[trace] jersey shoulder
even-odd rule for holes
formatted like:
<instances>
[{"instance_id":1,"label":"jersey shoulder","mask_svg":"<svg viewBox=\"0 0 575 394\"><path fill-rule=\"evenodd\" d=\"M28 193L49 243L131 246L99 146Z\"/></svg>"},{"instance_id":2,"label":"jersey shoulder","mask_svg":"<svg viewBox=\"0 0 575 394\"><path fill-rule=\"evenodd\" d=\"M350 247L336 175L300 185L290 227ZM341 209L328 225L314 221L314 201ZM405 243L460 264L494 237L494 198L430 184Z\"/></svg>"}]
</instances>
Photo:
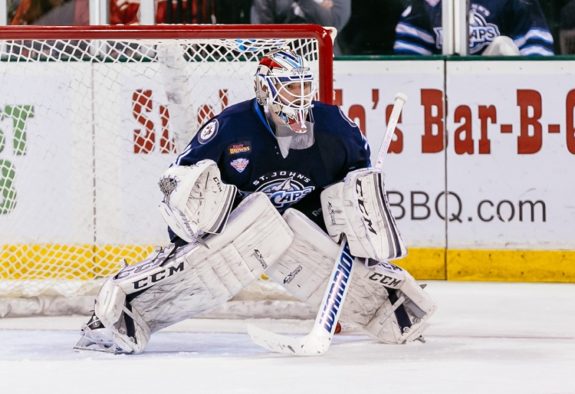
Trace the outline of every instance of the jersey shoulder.
<instances>
[{"instance_id":1,"label":"jersey shoulder","mask_svg":"<svg viewBox=\"0 0 575 394\"><path fill-rule=\"evenodd\" d=\"M332 168L335 173L339 173L343 177L349 171L354 169L368 167L370 164L370 151L368 143L358 126L352 120L348 118L338 106L318 103L313 107L314 121L314 131L318 145L326 166Z\"/></svg>"},{"instance_id":2,"label":"jersey shoulder","mask_svg":"<svg viewBox=\"0 0 575 394\"><path fill-rule=\"evenodd\" d=\"M349 136L355 136L362 133L361 132L357 124L347 117L341 109L337 106L318 102L314 102L313 113L316 132L333 134L333 136L339 136L345 138Z\"/></svg>"},{"instance_id":3,"label":"jersey shoulder","mask_svg":"<svg viewBox=\"0 0 575 394\"><path fill-rule=\"evenodd\" d=\"M230 106L226 108L220 113L212 118L203 125L202 125L197 134L196 139L199 144L205 144L213 140L223 141L236 138L240 135L248 132L254 129L254 123L258 123L259 121L253 110L253 100L248 100Z\"/></svg>"}]
</instances>

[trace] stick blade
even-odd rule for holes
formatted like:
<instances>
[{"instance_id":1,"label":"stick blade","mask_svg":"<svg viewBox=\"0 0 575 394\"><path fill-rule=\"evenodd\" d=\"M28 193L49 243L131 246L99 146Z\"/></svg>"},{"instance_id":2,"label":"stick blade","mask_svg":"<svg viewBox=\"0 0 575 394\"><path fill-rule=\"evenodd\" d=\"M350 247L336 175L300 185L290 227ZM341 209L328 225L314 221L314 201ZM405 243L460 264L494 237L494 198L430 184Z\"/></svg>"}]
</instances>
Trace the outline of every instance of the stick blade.
<instances>
[{"instance_id":1,"label":"stick blade","mask_svg":"<svg viewBox=\"0 0 575 394\"><path fill-rule=\"evenodd\" d=\"M272 352L300 356L314 356L321 355L328 350L331 340L328 335L318 335L313 331L305 337L293 337L274 333L256 326L249 324L247 327L248 334L254 343Z\"/></svg>"}]
</instances>

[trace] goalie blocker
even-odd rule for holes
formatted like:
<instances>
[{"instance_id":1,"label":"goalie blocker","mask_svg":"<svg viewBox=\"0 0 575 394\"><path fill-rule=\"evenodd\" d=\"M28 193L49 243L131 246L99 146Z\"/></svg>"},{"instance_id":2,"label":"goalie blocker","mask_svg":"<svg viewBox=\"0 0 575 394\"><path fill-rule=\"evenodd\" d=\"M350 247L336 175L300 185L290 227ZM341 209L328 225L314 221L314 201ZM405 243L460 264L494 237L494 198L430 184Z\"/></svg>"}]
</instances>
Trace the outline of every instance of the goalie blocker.
<instances>
[{"instance_id":1,"label":"goalie blocker","mask_svg":"<svg viewBox=\"0 0 575 394\"><path fill-rule=\"evenodd\" d=\"M325 189L321 194L321 200L324 219L328 233L334 241L339 242L343 233L346 235L352 256L365 258L367 266L382 261L387 261L403 258L407 253L405 246L390 210L384 188L383 175L381 170L376 168L366 168L349 172L345 179Z\"/></svg>"}]
</instances>

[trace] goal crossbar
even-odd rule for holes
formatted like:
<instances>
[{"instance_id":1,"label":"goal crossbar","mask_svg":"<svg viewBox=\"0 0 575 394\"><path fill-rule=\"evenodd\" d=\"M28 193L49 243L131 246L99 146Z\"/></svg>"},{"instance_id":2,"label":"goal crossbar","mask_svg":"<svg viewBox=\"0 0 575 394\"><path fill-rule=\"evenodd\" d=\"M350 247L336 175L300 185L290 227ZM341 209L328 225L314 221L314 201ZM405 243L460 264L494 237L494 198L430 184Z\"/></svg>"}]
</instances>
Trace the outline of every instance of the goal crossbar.
<instances>
[{"instance_id":1,"label":"goal crossbar","mask_svg":"<svg viewBox=\"0 0 575 394\"><path fill-rule=\"evenodd\" d=\"M153 37L159 39L225 39L241 33L243 38L268 39L298 39L305 38L317 40L319 57L318 64L320 82L318 92L320 101L331 104L333 100L333 40L329 30L319 25L312 24L221 24L209 25L155 25L101 26L0 26L0 36L2 40L33 40L37 39L50 40L62 39L67 40L79 40L87 38L97 40L125 39L129 40L142 39Z\"/></svg>"}]
</instances>

